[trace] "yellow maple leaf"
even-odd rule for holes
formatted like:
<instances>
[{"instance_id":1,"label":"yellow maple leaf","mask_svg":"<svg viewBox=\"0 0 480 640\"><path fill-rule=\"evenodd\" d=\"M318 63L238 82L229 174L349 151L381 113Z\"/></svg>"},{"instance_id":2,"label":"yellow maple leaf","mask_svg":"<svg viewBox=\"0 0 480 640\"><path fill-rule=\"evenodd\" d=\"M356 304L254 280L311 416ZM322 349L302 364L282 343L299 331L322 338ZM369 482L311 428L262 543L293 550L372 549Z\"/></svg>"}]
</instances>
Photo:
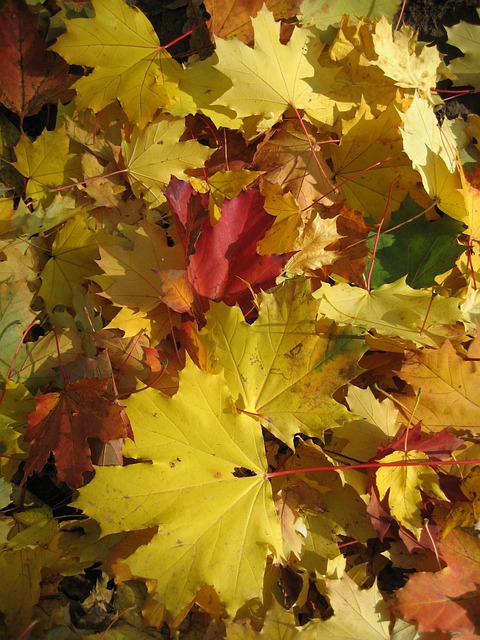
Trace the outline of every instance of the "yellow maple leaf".
<instances>
[{"instance_id":1,"label":"yellow maple leaf","mask_svg":"<svg viewBox=\"0 0 480 640\"><path fill-rule=\"evenodd\" d=\"M70 153L69 149L70 141L63 126L52 131L44 130L40 136L33 142L23 133L14 149L17 160L13 164L22 175L28 179L25 195L35 201L46 200L50 194L53 200L53 194L49 193L51 188L71 183L82 178L79 154Z\"/></svg>"},{"instance_id":2,"label":"yellow maple leaf","mask_svg":"<svg viewBox=\"0 0 480 640\"><path fill-rule=\"evenodd\" d=\"M84 299L86 279L100 271L95 260L99 258L99 241L112 242L102 231L89 231L85 215L77 214L76 216L68 220L62 228L58 231L52 246L51 256L40 275L42 282L39 292L44 301L48 312L52 312L56 304L71 308L79 307L76 303L76 297L80 296L80 301Z\"/></svg>"},{"instance_id":3,"label":"yellow maple leaf","mask_svg":"<svg viewBox=\"0 0 480 640\"><path fill-rule=\"evenodd\" d=\"M439 208L453 218L468 223L468 212L465 204L461 180L457 166L456 149L457 145L447 121L440 127L431 104L416 95L407 112L401 115L404 124L402 132L404 150L409 157L414 167L420 174L423 185L429 196L435 200Z\"/></svg>"},{"instance_id":4,"label":"yellow maple leaf","mask_svg":"<svg viewBox=\"0 0 480 640\"><path fill-rule=\"evenodd\" d=\"M277 437L292 447L294 435L299 432L320 437L325 430L353 418L344 407L331 398L335 390L354 376L364 343L350 330L320 334L315 332L315 319L318 303L311 295L308 282L300 278L284 282L271 293L263 293L258 318L252 325L247 324L239 308L219 304L213 305L206 315L207 325L203 332L207 339L213 338L216 345L215 355L225 371L226 380L240 410L255 414L263 425Z\"/></svg>"},{"instance_id":5,"label":"yellow maple leaf","mask_svg":"<svg viewBox=\"0 0 480 640\"><path fill-rule=\"evenodd\" d=\"M132 238L133 250L128 250L116 245L100 247L101 258L99 265L106 274L92 278L102 287L107 297L116 305L146 313L152 312L161 304L164 291L159 273L168 266L172 269L182 269L184 265L184 256L181 246L169 247L165 231L152 223L145 221L136 230Z\"/></svg>"},{"instance_id":6,"label":"yellow maple leaf","mask_svg":"<svg viewBox=\"0 0 480 640\"><path fill-rule=\"evenodd\" d=\"M326 247L334 243L341 237L337 231L336 217L329 219L322 219L320 215L315 215L311 221L307 223L303 231L293 244L292 249L298 252L285 264L285 272L300 275L314 275L315 270L319 269L323 266L332 264L336 260L339 255L336 251L326 249Z\"/></svg>"},{"instance_id":7,"label":"yellow maple leaf","mask_svg":"<svg viewBox=\"0 0 480 640\"><path fill-rule=\"evenodd\" d=\"M420 515L420 511L423 503L420 491L436 499L449 501L447 497L440 488L438 475L430 466L385 466L376 470L376 483L381 501L388 492L388 502L391 514L397 521L414 534L419 540L423 527L423 522ZM422 460L428 461L429 457L425 452L412 450L407 452L395 451L381 459L382 463L417 461Z\"/></svg>"},{"instance_id":8,"label":"yellow maple leaf","mask_svg":"<svg viewBox=\"0 0 480 640\"><path fill-rule=\"evenodd\" d=\"M186 179L185 169L202 167L213 151L195 140L179 141L185 130L184 120L165 115L160 115L142 130L135 126L129 141L123 140L121 147L125 165L131 186L134 193L138 198L142 198L153 208L165 201L164 190L172 175L180 179Z\"/></svg>"},{"instance_id":9,"label":"yellow maple leaf","mask_svg":"<svg viewBox=\"0 0 480 640\"><path fill-rule=\"evenodd\" d=\"M265 477L267 466L260 424L249 416L237 413L223 376L203 373L189 360L181 373L178 393L172 399L151 388L128 399L125 403L135 434L135 444L128 442L124 453L130 458L153 461L112 468L98 467L93 481L81 490L76 505L101 523L103 534L157 527L158 531L148 545L140 546L126 561L133 574L156 580L156 596L174 616L190 604L199 588L205 584L212 585L232 617L249 598L262 598L265 565L269 547L282 554L282 540L269 481Z\"/></svg>"},{"instance_id":10,"label":"yellow maple leaf","mask_svg":"<svg viewBox=\"0 0 480 640\"><path fill-rule=\"evenodd\" d=\"M209 203L210 221L213 226L220 218L222 206L223 202L227 199L232 199L254 182L257 178L263 174L263 171L252 171L245 169L239 169L237 170L225 170L219 171L206 179L196 178L191 178L190 182L198 193L210 193Z\"/></svg>"},{"instance_id":11,"label":"yellow maple leaf","mask_svg":"<svg viewBox=\"0 0 480 640\"><path fill-rule=\"evenodd\" d=\"M142 12L121 0L93 0L95 18L77 18L66 21L67 32L61 35L51 48L59 54L69 63L94 68L91 73L77 81L74 86L77 92L76 104L79 109L91 109L97 113L118 99L130 120L141 127L151 121L156 111L161 108L168 111L174 104L178 94L178 84L183 72L182 68L160 44L153 27Z\"/></svg>"},{"instance_id":12,"label":"yellow maple leaf","mask_svg":"<svg viewBox=\"0 0 480 640\"><path fill-rule=\"evenodd\" d=\"M344 574L339 580L326 580L327 594L331 605L334 611L334 616L325 621L319 620L317 624L317 638L324 640L344 640L356 638L364 638L370 640L388 640L392 637L390 631L390 617L389 604L384 599L376 584L368 589L360 589L356 583L350 578L348 574Z\"/></svg>"},{"instance_id":13,"label":"yellow maple leaf","mask_svg":"<svg viewBox=\"0 0 480 640\"><path fill-rule=\"evenodd\" d=\"M480 25L462 21L452 27L446 27L448 38L448 44L458 48L462 51L463 56L457 57L450 61L449 68L455 74L458 81L457 85L472 85L477 93L480 89L480 82L478 68L478 60L480 53ZM480 15L480 9L476 10Z\"/></svg>"},{"instance_id":14,"label":"yellow maple leaf","mask_svg":"<svg viewBox=\"0 0 480 640\"><path fill-rule=\"evenodd\" d=\"M396 100L398 90L392 79L386 76L379 67L371 63L376 56L373 43L374 22L363 17L358 23L345 14L331 47L321 56L322 74L331 77L331 85L313 96L305 111L309 119L314 121L321 131L327 124L341 130L341 121L354 117L354 112L363 100L369 105L373 115L377 117L388 105Z\"/></svg>"},{"instance_id":15,"label":"yellow maple leaf","mask_svg":"<svg viewBox=\"0 0 480 640\"><path fill-rule=\"evenodd\" d=\"M437 71L441 63L441 57L436 47L417 46L417 35L413 27L406 25L392 33L392 26L384 16L377 23L373 38L377 59L372 60L371 64L376 65L382 69L386 75L393 79L396 85L403 88L417 89L425 94L429 94L431 89L437 85Z\"/></svg>"},{"instance_id":16,"label":"yellow maple leaf","mask_svg":"<svg viewBox=\"0 0 480 640\"><path fill-rule=\"evenodd\" d=\"M400 4L400 0L356 0L354 6L347 0L303 0L301 14L302 23L309 24L314 24L319 30L325 30L337 23L341 22L342 18L345 14L349 14L354 18L360 16L364 16L370 19L376 19L385 16L391 20L394 16L398 9Z\"/></svg>"},{"instance_id":17,"label":"yellow maple leaf","mask_svg":"<svg viewBox=\"0 0 480 640\"><path fill-rule=\"evenodd\" d=\"M417 352L407 352L398 375L410 385L413 390L402 396L402 403L412 411L416 404L416 396L421 388L420 402L415 410L415 418L422 421L430 431L439 431L448 427L478 431L480 427L480 400L477 391L480 380L480 364L474 360L470 361L457 354L451 343L447 340L440 349L428 350Z\"/></svg>"},{"instance_id":18,"label":"yellow maple leaf","mask_svg":"<svg viewBox=\"0 0 480 640\"><path fill-rule=\"evenodd\" d=\"M31 310L32 294L28 282L20 280L4 282L0 283L0 375L6 377L16 353L17 348L22 342L23 334L29 323L35 319L36 314Z\"/></svg>"},{"instance_id":19,"label":"yellow maple leaf","mask_svg":"<svg viewBox=\"0 0 480 640\"><path fill-rule=\"evenodd\" d=\"M460 300L452 297L448 298L437 296L433 299L428 291L414 289L406 285L405 277L390 284L383 285L374 291L369 292L359 287L353 287L344 283L338 283L333 286L325 282L313 295L320 299L319 312L338 323L373 329L386 336L397 336L420 345L436 346L438 340L443 341L448 333L448 325L459 321L461 317ZM426 317L424 332L420 333Z\"/></svg>"},{"instance_id":20,"label":"yellow maple leaf","mask_svg":"<svg viewBox=\"0 0 480 640\"><path fill-rule=\"evenodd\" d=\"M239 40L223 40L216 37L216 52L218 59L215 67L231 80L232 86L214 102L213 106L220 105L231 109L240 117L257 115L263 118L258 128L264 130L276 123L285 111L292 105L301 110L308 102L313 88L304 80L314 75L313 59L321 52L310 30L296 28L286 46L280 43L280 25L275 21L272 13L264 6L252 20L255 33L255 45L252 49Z\"/></svg>"},{"instance_id":21,"label":"yellow maple leaf","mask_svg":"<svg viewBox=\"0 0 480 640\"><path fill-rule=\"evenodd\" d=\"M285 253L292 250L292 245L297 239L299 234L304 226L303 216L298 204L291 193L283 194L281 186L274 184L262 179L260 183L260 189L265 198L264 208L270 214L276 217L273 225L267 232L262 240L258 243L257 252L261 255L266 255L274 253Z\"/></svg>"},{"instance_id":22,"label":"yellow maple leaf","mask_svg":"<svg viewBox=\"0 0 480 640\"><path fill-rule=\"evenodd\" d=\"M354 118L342 123L342 134L339 145L331 149L331 155L338 183L349 180L338 188L349 206L379 221L385 212L388 204L389 212L395 211L401 204L410 188L417 182L417 175L411 170L409 158L404 152L398 130L401 120L397 109L393 103L375 119L372 115L369 107L363 100ZM390 184L395 180L390 201L389 196ZM373 165L380 160L381 164L361 173Z\"/></svg>"}]
</instances>

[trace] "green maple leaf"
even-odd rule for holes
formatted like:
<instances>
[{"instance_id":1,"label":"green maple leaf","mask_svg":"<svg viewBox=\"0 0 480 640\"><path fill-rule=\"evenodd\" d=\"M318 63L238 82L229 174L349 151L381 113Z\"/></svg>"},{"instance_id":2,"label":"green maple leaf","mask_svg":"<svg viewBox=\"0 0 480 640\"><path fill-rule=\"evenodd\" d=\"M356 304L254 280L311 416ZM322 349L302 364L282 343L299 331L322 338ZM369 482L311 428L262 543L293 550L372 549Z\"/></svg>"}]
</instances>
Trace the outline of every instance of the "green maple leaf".
<instances>
[{"instance_id":1,"label":"green maple leaf","mask_svg":"<svg viewBox=\"0 0 480 640\"><path fill-rule=\"evenodd\" d=\"M417 289L436 285L435 277L453 267L457 259L466 249L455 241L463 230L463 224L446 216L434 222L429 222L423 217L414 219L423 209L407 197L399 211L392 216L391 227L400 226L392 231L380 235L377 246L375 263L371 280L371 288L377 288L383 284L392 282L405 275L407 284ZM375 237L371 237L367 243L370 250L374 249ZM367 259L367 271L371 261Z\"/></svg>"},{"instance_id":2,"label":"green maple leaf","mask_svg":"<svg viewBox=\"0 0 480 640\"><path fill-rule=\"evenodd\" d=\"M270 485L265 476L267 466L260 424L249 416L237 413L223 376L204 373L189 360L181 373L178 393L172 399L151 388L125 401L135 434L135 444L129 443L125 448L125 456L139 460L150 460L124 467L98 468L94 480L81 490L76 505L98 520L104 534L158 527L158 531L150 543L137 549L126 561L133 574L156 580L156 595L174 616L192 601L198 589L204 584L213 585L231 615L250 598L261 597L266 559L269 550L282 551L281 534L275 511ZM246 469L246 477L239 477L242 469Z\"/></svg>"}]
</instances>

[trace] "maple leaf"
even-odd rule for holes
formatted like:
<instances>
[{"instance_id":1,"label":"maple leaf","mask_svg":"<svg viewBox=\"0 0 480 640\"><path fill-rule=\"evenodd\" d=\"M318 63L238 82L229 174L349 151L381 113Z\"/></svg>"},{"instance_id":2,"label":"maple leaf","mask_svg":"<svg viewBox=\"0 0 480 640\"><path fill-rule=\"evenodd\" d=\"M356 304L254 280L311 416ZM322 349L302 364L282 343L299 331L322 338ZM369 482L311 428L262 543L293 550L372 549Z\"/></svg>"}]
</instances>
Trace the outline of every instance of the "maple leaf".
<instances>
[{"instance_id":1,"label":"maple leaf","mask_svg":"<svg viewBox=\"0 0 480 640\"><path fill-rule=\"evenodd\" d=\"M272 287L289 256L285 255L258 255L256 250L257 244L263 237L274 221L273 217L267 214L263 208L264 198L257 189L248 189L223 204L220 219L213 227L208 218L208 202L204 194L197 194L191 186L183 185L177 181L173 181L166 192L188 261L186 275L195 292L195 304L200 311L208 308L207 300L221 300L230 305L237 303L248 310L253 292Z\"/></svg>"},{"instance_id":2,"label":"maple leaf","mask_svg":"<svg viewBox=\"0 0 480 640\"><path fill-rule=\"evenodd\" d=\"M449 68L456 76L459 85L470 85L474 87L475 91L480 91L480 84L477 61L480 53L480 26L461 21L452 27L446 27L448 38L448 43L462 51L463 56L454 58L449 64Z\"/></svg>"},{"instance_id":3,"label":"maple leaf","mask_svg":"<svg viewBox=\"0 0 480 640\"><path fill-rule=\"evenodd\" d=\"M336 23L341 22L343 15L352 13L352 6L347 2L342 2L338 0L303 0L301 8L301 17L302 23L309 24L314 24L320 30L324 30ZM392 20L400 5L400 1L383 0L356 0L354 16L364 16L370 19L378 19L384 16L388 19Z\"/></svg>"},{"instance_id":4,"label":"maple leaf","mask_svg":"<svg viewBox=\"0 0 480 640\"><path fill-rule=\"evenodd\" d=\"M459 301L454 298L435 297L432 303L432 296L426 291L413 289L407 286L404 277L391 284L386 284L371 292L339 282L333 286L325 282L313 295L320 299L319 312L338 323L352 325L357 327L374 328L381 334L387 336L397 336L421 345L435 346L439 337L447 335L448 329L443 325L452 324L459 320ZM421 334L420 332L428 311L426 326Z\"/></svg>"},{"instance_id":5,"label":"maple leaf","mask_svg":"<svg viewBox=\"0 0 480 640\"><path fill-rule=\"evenodd\" d=\"M0 59L2 74L0 81L0 101L23 120L25 116L32 116L39 112L44 104L55 102L64 93L75 78L68 73L68 65L54 52L46 51L44 42L37 32L39 17L30 10L28 6L17 0L6 0L0 13L0 40L2 44Z\"/></svg>"},{"instance_id":6,"label":"maple leaf","mask_svg":"<svg viewBox=\"0 0 480 640\"><path fill-rule=\"evenodd\" d=\"M373 40L378 59L372 60L372 64L379 66L385 74L394 79L397 86L408 88L417 89L421 92L429 94L431 89L435 87L437 82L437 71L441 63L441 57L436 47L418 46L415 30L410 25L404 25L393 33L391 25L383 15L376 25Z\"/></svg>"},{"instance_id":7,"label":"maple leaf","mask_svg":"<svg viewBox=\"0 0 480 640\"><path fill-rule=\"evenodd\" d=\"M480 372L480 364L474 361L470 361L457 354L451 343L447 341L438 349L406 353L399 375L412 387L413 391L402 397L402 401L409 409L413 409L415 397L421 387L421 400L415 412L416 419L421 419L428 429L435 431L450 427L476 430L480 427L478 395L476 391Z\"/></svg>"},{"instance_id":8,"label":"maple leaf","mask_svg":"<svg viewBox=\"0 0 480 640\"><path fill-rule=\"evenodd\" d=\"M420 515L422 504L421 491L435 499L448 501L447 497L440 488L438 474L427 465L425 466L415 466L383 467L376 470L376 483L381 501L388 492L388 502L391 513L397 521L415 534L418 540L424 525ZM408 452L396 451L381 458L382 463L415 461L420 460L428 461L429 457L425 452L410 450Z\"/></svg>"},{"instance_id":9,"label":"maple leaf","mask_svg":"<svg viewBox=\"0 0 480 640\"><path fill-rule=\"evenodd\" d=\"M319 621L317 627L318 637L327 640L352 640L361 637L371 640L386 640L391 637L389 629L390 621L389 605L383 598L376 584L369 589L360 589L348 575L344 574L340 580L326 580L327 594L335 614L332 618L325 621Z\"/></svg>"},{"instance_id":10,"label":"maple leaf","mask_svg":"<svg viewBox=\"0 0 480 640\"><path fill-rule=\"evenodd\" d=\"M480 605L480 597L478 589L478 576L480 557L480 544L478 539L470 534L457 529L449 534L444 541L437 543L438 552L447 565L444 569L435 573L421 572L411 576L406 586L397 592L394 610L407 620L416 622L419 632L441 631L454 634L459 638L472 639L480 633L480 626L478 620L478 613Z\"/></svg>"},{"instance_id":11,"label":"maple leaf","mask_svg":"<svg viewBox=\"0 0 480 640\"><path fill-rule=\"evenodd\" d=\"M85 279L99 272L99 269L95 261L99 256L99 241L110 242L108 236L100 231L93 232L88 229L86 215L79 214L66 222L65 226L59 230L52 245L51 256L40 275L42 282L39 292L44 301L48 312L52 312L56 304L71 308L80 306L76 303L76 297L80 295L83 302Z\"/></svg>"},{"instance_id":12,"label":"maple leaf","mask_svg":"<svg viewBox=\"0 0 480 640\"><path fill-rule=\"evenodd\" d=\"M31 621L33 607L38 601L40 594L40 584L42 580L42 572L52 557L52 553L45 546L38 545L32 548L23 548L15 551L7 550L0 554L0 570L3 577L0 583L0 609L4 615L6 624L12 635L17 634L19 629L25 630Z\"/></svg>"},{"instance_id":13,"label":"maple leaf","mask_svg":"<svg viewBox=\"0 0 480 640\"><path fill-rule=\"evenodd\" d=\"M251 298L250 287L255 292L272 287L288 257L283 255L257 255L256 246L273 222L273 218L264 211L263 198L257 189L248 189L232 199L225 202L219 222L213 227L204 227L195 245L195 252L191 255L187 269L189 280L199 295L212 300L221 300L230 305L237 303L241 305L246 304Z\"/></svg>"},{"instance_id":14,"label":"maple leaf","mask_svg":"<svg viewBox=\"0 0 480 640\"><path fill-rule=\"evenodd\" d=\"M351 417L345 408L330 397L336 389L356 375L357 361L363 350L362 342L350 330L320 334L315 332L315 316L318 304L311 295L307 281L298 279L286 282L271 293L262 294L258 318L252 325L248 325L238 307L230 308L223 305L214 305L206 315L207 323L204 333L214 339L216 356L224 369L228 385L237 401L238 409L258 416L264 426L289 445L293 446L293 436L299 432L320 437L325 429L343 423Z\"/></svg>"},{"instance_id":15,"label":"maple leaf","mask_svg":"<svg viewBox=\"0 0 480 640\"><path fill-rule=\"evenodd\" d=\"M401 427L397 421L398 412L390 399L385 399L381 402L375 397L370 389L362 389L353 385L349 385L346 400L352 413L362 417L362 420L353 420L337 428L329 445L329 451L340 452L342 456L347 456L361 460L368 460L374 457L378 450L380 445L390 441Z\"/></svg>"},{"instance_id":16,"label":"maple leaf","mask_svg":"<svg viewBox=\"0 0 480 640\"><path fill-rule=\"evenodd\" d=\"M4 378L9 371L12 362L17 349L23 338L23 334L29 323L35 319L36 314L31 310L32 294L27 281L18 281L16 282L4 282L0 284L0 373Z\"/></svg>"},{"instance_id":17,"label":"maple leaf","mask_svg":"<svg viewBox=\"0 0 480 640\"><path fill-rule=\"evenodd\" d=\"M373 534L373 529L365 511L365 502L359 495L366 493L366 478L359 475L355 477L356 471L334 472L332 458L313 442L308 440L298 444L293 455L285 463L286 470L303 469L302 475L291 475L283 489L297 501L297 511L303 519L307 529L302 532L305 539L303 552L299 564L309 571L321 573L331 573L327 568L326 560L338 558L342 555L338 543L338 535L344 535L360 541L367 541ZM332 469L323 471L308 471L318 466ZM337 499L341 493L342 501Z\"/></svg>"},{"instance_id":18,"label":"maple leaf","mask_svg":"<svg viewBox=\"0 0 480 640\"><path fill-rule=\"evenodd\" d=\"M397 90L392 80L383 74L379 67L372 64L372 60L376 57L372 38L374 25L370 19L363 18L357 23L347 15L339 16L341 24L332 44L320 58L323 74L331 76L331 83L322 91L313 96L307 110L308 118L314 121L322 131L326 124L338 130L341 128L343 120L350 119L362 102L367 102L374 116L378 117L383 110L398 98ZM322 11L328 7L322 7Z\"/></svg>"},{"instance_id":19,"label":"maple leaf","mask_svg":"<svg viewBox=\"0 0 480 640\"><path fill-rule=\"evenodd\" d=\"M49 459L50 453L54 454L59 480L74 488L81 486L84 482L83 473L94 470L90 458L90 449L87 438L97 438L106 443L112 440L126 437L128 433L120 416L123 407L111 403L100 395L106 390L109 379L82 379L74 383L69 383L64 390L45 394L36 398L36 410L28 415L28 427L24 435L24 440L31 443L30 454L24 468L25 478L35 471L40 471Z\"/></svg>"},{"instance_id":20,"label":"maple leaf","mask_svg":"<svg viewBox=\"0 0 480 640\"><path fill-rule=\"evenodd\" d=\"M205 4L207 11L210 15L210 30L214 35L224 39L235 38L247 44L252 44L254 33L251 18L256 16L263 4L273 13L275 20L292 18L297 15L301 0L266 0L265 4L263 0L206 0Z\"/></svg>"},{"instance_id":21,"label":"maple leaf","mask_svg":"<svg viewBox=\"0 0 480 640\"><path fill-rule=\"evenodd\" d=\"M286 609L279 604L276 599L272 599L272 604L265 616L265 621L260 633L253 628L249 620L238 619L234 621L227 621L226 626L226 640L259 640L263 639L272 640L294 640L299 639L301 635L303 640L316 640L319 636L317 635L320 621L316 620L311 620L306 624L301 626L297 624L293 611Z\"/></svg>"},{"instance_id":22,"label":"maple leaf","mask_svg":"<svg viewBox=\"0 0 480 640\"><path fill-rule=\"evenodd\" d=\"M73 180L80 180L82 176L78 154L70 153L70 141L65 132L65 128L61 127L52 131L44 130L40 136L33 142L23 133L14 150L17 160L13 164L22 175L28 179L25 195L35 201L48 199L50 188L57 187Z\"/></svg>"},{"instance_id":23,"label":"maple leaf","mask_svg":"<svg viewBox=\"0 0 480 640\"><path fill-rule=\"evenodd\" d=\"M189 360L181 373L178 393L170 399L152 388L128 399L126 405L135 433L135 444L126 445L125 454L130 458L153 461L115 468L97 468L94 480L81 490L76 505L101 523L103 534L157 527L158 531L148 545L139 547L126 561L133 574L156 579L156 595L174 616L192 601L198 589L204 584L212 584L231 615L249 598L262 597L263 579L268 548L274 548L281 554L282 540L269 482L264 478L267 469L260 424L249 416L237 413L223 376L203 373ZM246 477L240 477L242 468L248 470Z\"/></svg>"},{"instance_id":24,"label":"maple leaf","mask_svg":"<svg viewBox=\"0 0 480 640\"><path fill-rule=\"evenodd\" d=\"M174 104L178 96L178 84L182 74L182 68L160 44L154 29L143 13L120 0L92 0L96 17L66 20L67 32L61 35L51 48L71 64L92 67L93 71L75 83L77 93L76 104L79 109L92 109L96 113L118 99L129 119L141 128L151 121L158 109L163 108L168 111Z\"/></svg>"},{"instance_id":25,"label":"maple leaf","mask_svg":"<svg viewBox=\"0 0 480 640\"><path fill-rule=\"evenodd\" d=\"M298 239L293 245L292 249L298 252L286 263L285 268L285 272L301 275L314 275L314 272L324 266L333 264L338 256L337 252L326 248L334 244L340 237L337 231L337 222L336 218L330 219L323 219L320 215L316 215L312 219L305 227Z\"/></svg>"},{"instance_id":26,"label":"maple leaf","mask_svg":"<svg viewBox=\"0 0 480 640\"><path fill-rule=\"evenodd\" d=\"M380 235L376 247L375 264L370 282L373 289L387 283L392 282L405 275L407 285L417 288L435 286L436 282L435 277L453 267L457 258L466 250L454 240L463 232L463 225L449 217L444 217L428 223L424 217L414 219L423 209L407 196L399 211L392 216L391 224L394 229L390 232ZM369 248L373 251L376 239L371 237L368 241Z\"/></svg>"},{"instance_id":27,"label":"maple leaf","mask_svg":"<svg viewBox=\"0 0 480 640\"><path fill-rule=\"evenodd\" d=\"M308 59L318 53L318 46L314 44L313 34L307 29L295 29L287 45L282 45L279 40L280 29L267 7L263 7L252 21L255 34L255 45L253 49L238 40L224 40L216 38L216 53L219 59L214 66L232 81L232 86L228 89L214 102L213 106L220 105L230 108L240 117L257 115L263 118L258 128L268 128L275 123L291 105L301 110L308 102L312 89L305 79L314 75L314 67Z\"/></svg>"},{"instance_id":28,"label":"maple leaf","mask_svg":"<svg viewBox=\"0 0 480 640\"><path fill-rule=\"evenodd\" d=\"M101 257L99 264L106 275L92 277L102 287L107 297L111 299L114 304L143 312L152 312L161 304L164 291L160 274L168 265L172 269L180 269L184 267L184 262L181 247L169 247L166 235L163 229L145 220L135 231L132 237L133 250L128 250L116 245L99 247Z\"/></svg>"},{"instance_id":29,"label":"maple leaf","mask_svg":"<svg viewBox=\"0 0 480 640\"><path fill-rule=\"evenodd\" d=\"M165 201L164 191L172 175L181 178L186 177L185 170L202 166L213 151L194 140L178 142L185 130L185 124L183 119L178 119L162 114L142 130L136 127L131 134L129 141L122 141L122 153L132 189L136 196L142 198L152 207L157 206Z\"/></svg>"},{"instance_id":30,"label":"maple leaf","mask_svg":"<svg viewBox=\"0 0 480 640\"><path fill-rule=\"evenodd\" d=\"M433 198L440 209L456 220L468 222L468 215L462 192L462 184L458 170L455 149L457 145L447 120L440 128L433 110L433 106L420 97L415 96L411 105L407 112L401 115L404 124L402 132L404 150L411 160L414 168L420 173L423 185L429 196Z\"/></svg>"},{"instance_id":31,"label":"maple leaf","mask_svg":"<svg viewBox=\"0 0 480 640\"><path fill-rule=\"evenodd\" d=\"M275 129L268 132L258 147L253 160L254 167L265 171L264 178L270 182L281 185L284 192L290 192L295 198L301 208L309 207L320 198L325 206L332 204L332 198L323 195L332 191L332 184L330 180L332 174L331 170L319 151L319 142L325 140L325 136L320 136L309 123L302 123L297 120L282 123ZM312 148L316 148L315 157L312 152Z\"/></svg>"},{"instance_id":32,"label":"maple leaf","mask_svg":"<svg viewBox=\"0 0 480 640\"><path fill-rule=\"evenodd\" d=\"M331 149L332 160L337 180L341 182L348 180L345 184L338 186L349 207L360 211L378 222L387 211L396 210L417 181L415 173L410 169L410 163L398 134L398 127L402 121L394 102L375 119L369 107L363 100L353 119L342 122L342 134L339 145ZM389 187L396 180L389 200ZM370 170L363 171L379 161L381 165L375 166Z\"/></svg>"}]
</instances>

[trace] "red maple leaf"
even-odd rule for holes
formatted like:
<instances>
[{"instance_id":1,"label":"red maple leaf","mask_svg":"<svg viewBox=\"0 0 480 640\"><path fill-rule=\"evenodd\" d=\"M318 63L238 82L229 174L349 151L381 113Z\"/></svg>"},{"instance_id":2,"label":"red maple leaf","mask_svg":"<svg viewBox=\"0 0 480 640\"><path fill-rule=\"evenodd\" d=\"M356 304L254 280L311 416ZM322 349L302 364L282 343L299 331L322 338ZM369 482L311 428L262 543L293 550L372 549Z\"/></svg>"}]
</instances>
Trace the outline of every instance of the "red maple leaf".
<instances>
[{"instance_id":1,"label":"red maple leaf","mask_svg":"<svg viewBox=\"0 0 480 640\"><path fill-rule=\"evenodd\" d=\"M463 442L460 438L449 432L447 428L435 433L433 436L428 436L421 431L421 421L410 429L405 430L395 441L386 446L381 444L374 459L379 459L388 455L394 451L421 451L429 455L432 460L441 460L450 459L452 451L460 446Z\"/></svg>"},{"instance_id":2,"label":"red maple leaf","mask_svg":"<svg viewBox=\"0 0 480 640\"><path fill-rule=\"evenodd\" d=\"M419 632L441 631L447 633L454 634L455 638L464 640L477 637L480 632L480 591L478 587L480 580L480 542L478 538L457 528L437 545L438 552L448 565L437 573L420 572L411 576L406 586L398 591L394 608L405 620L417 623Z\"/></svg>"},{"instance_id":3,"label":"red maple leaf","mask_svg":"<svg viewBox=\"0 0 480 640\"><path fill-rule=\"evenodd\" d=\"M165 192L176 223L177 233L185 249L187 259L186 276L195 291L195 307L201 315L208 307L208 300L222 301L231 306L238 303L244 311L248 309L252 299L252 293L271 288L291 254L258 255L257 245L274 222L274 217L268 214L263 207L264 198L256 188L244 190L237 196L224 202L219 222L212 226L208 214L208 198L203 194L198 194L189 184L174 178Z\"/></svg>"},{"instance_id":4,"label":"red maple leaf","mask_svg":"<svg viewBox=\"0 0 480 640\"><path fill-rule=\"evenodd\" d=\"M0 101L9 109L22 118L38 113L44 104L55 102L66 90L76 77L69 75L69 68L66 62L57 54L46 49L46 44L38 32L38 16L31 12L25 2L18 0L6 0L0 15L0 67L2 71L0 78Z\"/></svg>"},{"instance_id":5,"label":"red maple leaf","mask_svg":"<svg viewBox=\"0 0 480 640\"><path fill-rule=\"evenodd\" d=\"M40 471L47 462L51 452L54 456L59 480L76 489L84 483L83 472L93 471L90 447L87 438L96 438L105 443L131 435L124 421L122 406L110 402L101 395L106 389L110 381L106 379L85 378L73 383L68 383L64 390L48 393L36 398L36 409L28 415L28 425L24 437L25 441L32 443L30 454L25 464L25 478L36 471Z\"/></svg>"}]
</instances>

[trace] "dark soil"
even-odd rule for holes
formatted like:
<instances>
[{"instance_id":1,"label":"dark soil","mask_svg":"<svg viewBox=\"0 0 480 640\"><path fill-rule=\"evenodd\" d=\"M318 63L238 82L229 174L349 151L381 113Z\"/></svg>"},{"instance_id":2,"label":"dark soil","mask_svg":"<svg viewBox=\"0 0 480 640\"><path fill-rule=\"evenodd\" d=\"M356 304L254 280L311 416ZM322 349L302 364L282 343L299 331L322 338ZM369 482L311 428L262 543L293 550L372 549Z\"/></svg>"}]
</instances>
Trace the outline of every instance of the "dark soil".
<instances>
[{"instance_id":1,"label":"dark soil","mask_svg":"<svg viewBox=\"0 0 480 640\"><path fill-rule=\"evenodd\" d=\"M458 49L447 44L447 33L444 27L450 27L462 21L480 25L480 19L476 9L480 7L480 0L407 0L401 22L413 26L419 33L419 41L436 44L440 52L446 55L446 63L462 54ZM449 118L464 117L471 112L480 114L480 93L465 95L445 102L445 115ZM449 80L438 84L438 89L448 89L453 86Z\"/></svg>"}]
</instances>

